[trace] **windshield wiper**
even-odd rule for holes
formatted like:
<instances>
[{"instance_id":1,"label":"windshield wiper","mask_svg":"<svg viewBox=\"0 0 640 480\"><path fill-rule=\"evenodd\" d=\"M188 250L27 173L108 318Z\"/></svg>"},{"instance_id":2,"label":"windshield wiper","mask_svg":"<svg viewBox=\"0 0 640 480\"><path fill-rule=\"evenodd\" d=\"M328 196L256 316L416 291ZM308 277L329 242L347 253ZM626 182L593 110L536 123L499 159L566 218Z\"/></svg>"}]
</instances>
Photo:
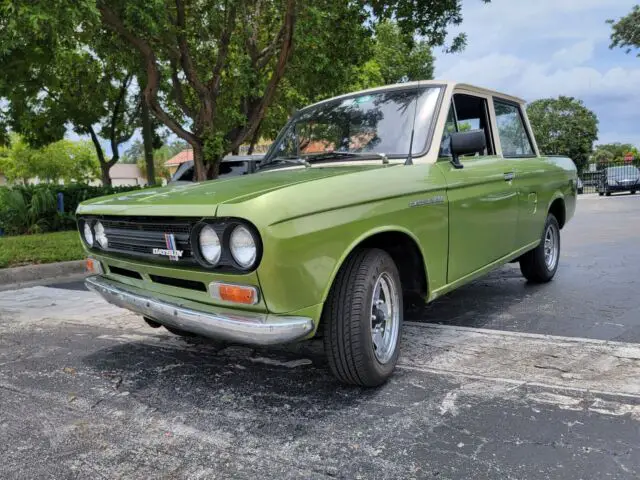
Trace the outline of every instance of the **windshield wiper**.
<instances>
[{"instance_id":1,"label":"windshield wiper","mask_svg":"<svg viewBox=\"0 0 640 480\"><path fill-rule=\"evenodd\" d=\"M372 158L378 158L382 159L383 164L388 164L388 159L387 155L383 153L373 152L338 152L334 151L332 152L328 152L322 153L315 155L309 157L310 160L320 160L334 158L359 158L363 159Z\"/></svg>"},{"instance_id":2,"label":"windshield wiper","mask_svg":"<svg viewBox=\"0 0 640 480\"><path fill-rule=\"evenodd\" d=\"M275 167L280 164L302 165L308 168L312 165L304 159L296 158L278 157L263 165L259 166L258 170L264 170Z\"/></svg>"}]
</instances>

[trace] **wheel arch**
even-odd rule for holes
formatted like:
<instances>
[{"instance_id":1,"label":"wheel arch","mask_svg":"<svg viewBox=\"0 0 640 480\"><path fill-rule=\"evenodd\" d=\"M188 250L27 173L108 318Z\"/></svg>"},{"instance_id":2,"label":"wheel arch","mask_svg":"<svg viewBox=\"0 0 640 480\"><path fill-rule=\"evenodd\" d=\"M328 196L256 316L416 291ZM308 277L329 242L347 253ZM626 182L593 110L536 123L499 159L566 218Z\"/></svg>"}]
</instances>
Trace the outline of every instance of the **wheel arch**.
<instances>
[{"instance_id":1,"label":"wheel arch","mask_svg":"<svg viewBox=\"0 0 640 480\"><path fill-rule=\"evenodd\" d=\"M379 248L387 252L393 259L399 271L403 292L418 294L424 298L428 298L429 288L427 263L419 242L415 235L407 229L397 226L391 226L372 230L365 233L352 242L336 264L322 298L322 303L326 301L338 273L342 268L347 258L358 248Z\"/></svg>"},{"instance_id":2,"label":"wheel arch","mask_svg":"<svg viewBox=\"0 0 640 480\"><path fill-rule=\"evenodd\" d=\"M556 218L558 222L561 229L563 228L566 222L567 218L567 214L565 200L561 195L556 195L551 202L548 207L547 212L553 214Z\"/></svg>"}]
</instances>

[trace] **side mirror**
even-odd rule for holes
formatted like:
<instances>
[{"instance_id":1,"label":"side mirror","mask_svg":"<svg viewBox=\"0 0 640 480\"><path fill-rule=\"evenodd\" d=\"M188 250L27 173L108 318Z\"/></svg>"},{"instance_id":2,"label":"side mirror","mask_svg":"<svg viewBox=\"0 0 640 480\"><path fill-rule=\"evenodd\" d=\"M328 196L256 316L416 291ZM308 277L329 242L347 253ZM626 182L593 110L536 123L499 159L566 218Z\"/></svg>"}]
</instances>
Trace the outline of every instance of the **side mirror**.
<instances>
[{"instance_id":1,"label":"side mirror","mask_svg":"<svg viewBox=\"0 0 640 480\"><path fill-rule=\"evenodd\" d=\"M450 134L452 159L451 162L456 169L463 168L463 164L459 162L459 156L461 155L477 153L482 153L486 148L486 138L484 130L479 129L462 132L454 132Z\"/></svg>"}]
</instances>

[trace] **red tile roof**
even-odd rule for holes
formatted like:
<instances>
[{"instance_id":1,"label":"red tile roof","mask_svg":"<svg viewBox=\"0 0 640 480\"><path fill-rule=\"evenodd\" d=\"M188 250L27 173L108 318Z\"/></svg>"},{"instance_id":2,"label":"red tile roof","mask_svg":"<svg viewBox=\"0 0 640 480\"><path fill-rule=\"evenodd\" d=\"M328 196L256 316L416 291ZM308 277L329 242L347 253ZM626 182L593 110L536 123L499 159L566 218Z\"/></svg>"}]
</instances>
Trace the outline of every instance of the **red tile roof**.
<instances>
[{"instance_id":1,"label":"red tile roof","mask_svg":"<svg viewBox=\"0 0 640 480\"><path fill-rule=\"evenodd\" d=\"M185 162L189 161L193 161L193 149L188 149L184 150L165 162L164 166L176 166L180 165Z\"/></svg>"}]
</instances>

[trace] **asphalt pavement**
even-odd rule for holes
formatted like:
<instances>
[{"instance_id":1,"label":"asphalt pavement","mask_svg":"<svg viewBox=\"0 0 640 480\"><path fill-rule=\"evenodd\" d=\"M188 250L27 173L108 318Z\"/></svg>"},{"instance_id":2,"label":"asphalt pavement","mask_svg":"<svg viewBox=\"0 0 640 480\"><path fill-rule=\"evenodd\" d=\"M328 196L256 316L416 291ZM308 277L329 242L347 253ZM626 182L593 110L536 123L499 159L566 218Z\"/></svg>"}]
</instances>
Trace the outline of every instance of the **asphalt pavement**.
<instances>
[{"instance_id":1,"label":"asphalt pavement","mask_svg":"<svg viewBox=\"0 0 640 480\"><path fill-rule=\"evenodd\" d=\"M422 308L408 312L400 364L391 381L379 389L367 390L338 385L330 376L317 341L284 350L262 350L176 337L161 329L151 329L137 316L108 305L78 282L0 291L0 478L305 478L383 479L412 478L463 479L542 478L640 478L640 195L604 198L588 195L580 197L576 216L563 231L560 269L554 281L544 286L529 286L511 264Z\"/></svg>"}]
</instances>

